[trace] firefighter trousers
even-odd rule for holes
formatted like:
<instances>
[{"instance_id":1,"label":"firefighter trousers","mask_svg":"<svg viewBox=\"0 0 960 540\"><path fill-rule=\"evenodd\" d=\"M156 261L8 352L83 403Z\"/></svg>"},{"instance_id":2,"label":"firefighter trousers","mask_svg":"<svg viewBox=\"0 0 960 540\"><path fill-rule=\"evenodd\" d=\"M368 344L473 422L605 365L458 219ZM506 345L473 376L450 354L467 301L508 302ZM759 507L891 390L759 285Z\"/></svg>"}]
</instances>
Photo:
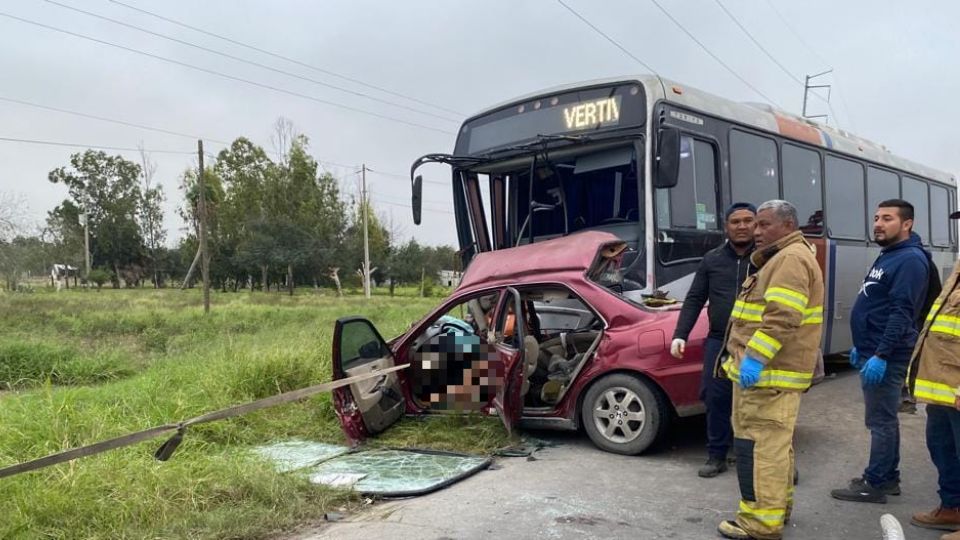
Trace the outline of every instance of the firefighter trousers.
<instances>
[{"instance_id":1,"label":"firefighter trousers","mask_svg":"<svg viewBox=\"0 0 960 540\"><path fill-rule=\"evenodd\" d=\"M794 463L793 436L800 403L801 393L770 388L755 388L743 389L734 383L732 420L734 433L734 447L741 498L736 516L736 523L752 536L759 539L779 539L792 510Z\"/></svg>"}]
</instances>

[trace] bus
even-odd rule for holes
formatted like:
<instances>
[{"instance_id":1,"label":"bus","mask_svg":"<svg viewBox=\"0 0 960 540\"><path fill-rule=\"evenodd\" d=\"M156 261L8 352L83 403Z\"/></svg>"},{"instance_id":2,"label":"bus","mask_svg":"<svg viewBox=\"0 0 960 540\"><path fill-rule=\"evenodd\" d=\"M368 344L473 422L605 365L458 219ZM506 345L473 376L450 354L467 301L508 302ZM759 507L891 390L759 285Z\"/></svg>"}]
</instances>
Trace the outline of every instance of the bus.
<instances>
[{"instance_id":1,"label":"bus","mask_svg":"<svg viewBox=\"0 0 960 540\"><path fill-rule=\"evenodd\" d=\"M803 233L815 247L825 281L824 333L822 347L825 354L845 352L852 346L849 317L865 273L880 250L872 241L873 213L879 201L902 197L915 206L914 231L920 235L944 279L950 273L958 248L957 230L947 218L957 208L956 177L894 155L883 146L847 132L762 104L735 102L658 76L643 75L581 83L541 91L494 106L467 119L459 129L452 154L432 153L415 160L411 168L413 220L420 225L423 184L416 171L424 163L444 163L451 167L456 231L464 269L478 253L518 246L587 230L612 232L627 244L618 293L636 303L655 295L683 301L702 255L723 242L723 209L736 200L758 204L771 199L787 199L797 207Z\"/></svg>"}]
</instances>

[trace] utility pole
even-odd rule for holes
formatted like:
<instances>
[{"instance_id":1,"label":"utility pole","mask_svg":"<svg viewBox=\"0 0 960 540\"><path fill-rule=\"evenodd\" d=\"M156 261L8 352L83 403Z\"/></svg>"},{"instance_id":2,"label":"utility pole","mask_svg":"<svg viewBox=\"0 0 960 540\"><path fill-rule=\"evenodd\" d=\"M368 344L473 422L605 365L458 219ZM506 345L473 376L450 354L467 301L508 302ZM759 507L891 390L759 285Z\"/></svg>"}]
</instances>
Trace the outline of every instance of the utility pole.
<instances>
[{"instance_id":1,"label":"utility pole","mask_svg":"<svg viewBox=\"0 0 960 540\"><path fill-rule=\"evenodd\" d=\"M203 285L203 293L204 313L210 313L209 269L209 259L207 247L206 222L207 217L205 197L204 160L203 144L202 140L198 140L198 158L199 162L198 185L199 240L201 256L201 270Z\"/></svg>"},{"instance_id":2,"label":"utility pole","mask_svg":"<svg viewBox=\"0 0 960 540\"><path fill-rule=\"evenodd\" d=\"M829 91L826 100L829 104L831 85L810 85L811 80L827 74L832 73L832 69L826 71L813 75L807 75L805 78L805 85L803 101L802 114L803 118L822 118L827 119L828 115L824 114L820 115L807 115L808 94L811 89L816 89L825 88Z\"/></svg>"},{"instance_id":3,"label":"utility pole","mask_svg":"<svg viewBox=\"0 0 960 540\"><path fill-rule=\"evenodd\" d=\"M90 269L90 257L89 234L89 227L88 222L89 218L86 209L82 215L84 228L85 248L85 277L89 277Z\"/></svg>"},{"instance_id":4,"label":"utility pole","mask_svg":"<svg viewBox=\"0 0 960 540\"><path fill-rule=\"evenodd\" d=\"M368 229L368 206L366 182L366 178L365 174L366 168L363 163L361 172L362 184L361 192L362 208L363 229L364 239L364 252L363 273L364 289L365 297L369 299L371 297L370 274L369 246Z\"/></svg>"}]
</instances>

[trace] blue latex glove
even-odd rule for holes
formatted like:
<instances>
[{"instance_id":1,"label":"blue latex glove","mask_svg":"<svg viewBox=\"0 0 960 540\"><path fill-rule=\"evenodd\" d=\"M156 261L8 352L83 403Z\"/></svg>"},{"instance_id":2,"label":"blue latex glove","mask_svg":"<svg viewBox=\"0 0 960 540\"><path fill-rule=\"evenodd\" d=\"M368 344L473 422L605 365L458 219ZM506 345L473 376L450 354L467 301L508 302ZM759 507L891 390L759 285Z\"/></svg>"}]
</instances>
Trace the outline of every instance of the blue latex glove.
<instances>
[{"instance_id":1,"label":"blue latex glove","mask_svg":"<svg viewBox=\"0 0 960 540\"><path fill-rule=\"evenodd\" d=\"M741 362L739 369L740 369L740 386L745 389L753 386L759 382L761 372L764 367L764 364L755 359L748 356L745 356Z\"/></svg>"},{"instance_id":2,"label":"blue latex glove","mask_svg":"<svg viewBox=\"0 0 960 540\"><path fill-rule=\"evenodd\" d=\"M880 383L883 379L887 365L886 361L874 355L866 362L860 372L865 385L874 385Z\"/></svg>"},{"instance_id":3,"label":"blue latex glove","mask_svg":"<svg viewBox=\"0 0 960 540\"><path fill-rule=\"evenodd\" d=\"M852 347L849 353L849 362L852 367L856 369L859 369L863 367L862 361L858 351L856 347Z\"/></svg>"}]
</instances>

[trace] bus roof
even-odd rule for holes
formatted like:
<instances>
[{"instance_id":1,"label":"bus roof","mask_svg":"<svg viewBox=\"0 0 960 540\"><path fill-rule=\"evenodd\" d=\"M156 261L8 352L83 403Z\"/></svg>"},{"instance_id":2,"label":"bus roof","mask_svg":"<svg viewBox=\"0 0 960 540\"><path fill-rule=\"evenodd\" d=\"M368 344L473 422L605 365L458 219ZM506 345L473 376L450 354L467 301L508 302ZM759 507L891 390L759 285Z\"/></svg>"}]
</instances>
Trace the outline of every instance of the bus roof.
<instances>
[{"instance_id":1,"label":"bus roof","mask_svg":"<svg viewBox=\"0 0 960 540\"><path fill-rule=\"evenodd\" d=\"M892 154L886 147L841 129L807 119L765 104L735 102L675 81L648 74L642 75L601 79L560 86L528 94L488 108L469 118L472 119L514 104L542 96L570 91L585 87L637 82L643 85L648 99L651 103L662 100L778 135L870 161L950 185L957 185L953 175Z\"/></svg>"}]
</instances>

